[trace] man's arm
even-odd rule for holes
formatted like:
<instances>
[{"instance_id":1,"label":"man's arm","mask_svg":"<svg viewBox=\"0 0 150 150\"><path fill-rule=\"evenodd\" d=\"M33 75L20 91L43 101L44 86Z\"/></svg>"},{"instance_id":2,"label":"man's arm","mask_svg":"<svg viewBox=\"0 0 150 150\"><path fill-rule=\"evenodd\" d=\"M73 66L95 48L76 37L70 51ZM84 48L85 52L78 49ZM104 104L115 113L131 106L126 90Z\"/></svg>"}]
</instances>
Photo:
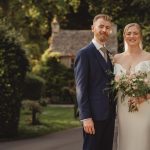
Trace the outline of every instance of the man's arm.
<instances>
[{"instance_id":1,"label":"man's arm","mask_svg":"<svg viewBox=\"0 0 150 150\"><path fill-rule=\"evenodd\" d=\"M88 93L88 81L89 69L88 60L85 52L80 51L77 56L75 60L75 65L74 69L75 75L76 87L77 99L79 110L79 116L82 121L84 130L87 133L91 134L95 134L94 124L92 119L91 116L91 112L89 104Z\"/></svg>"},{"instance_id":2,"label":"man's arm","mask_svg":"<svg viewBox=\"0 0 150 150\"><path fill-rule=\"evenodd\" d=\"M77 54L75 61L74 70L75 75L76 89L77 100L78 104L79 112L79 116L81 120L88 118L91 118L91 113L89 104L88 91L88 79L89 69L88 60L85 52L83 50L81 51Z\"/></svg>"}]
</instances>

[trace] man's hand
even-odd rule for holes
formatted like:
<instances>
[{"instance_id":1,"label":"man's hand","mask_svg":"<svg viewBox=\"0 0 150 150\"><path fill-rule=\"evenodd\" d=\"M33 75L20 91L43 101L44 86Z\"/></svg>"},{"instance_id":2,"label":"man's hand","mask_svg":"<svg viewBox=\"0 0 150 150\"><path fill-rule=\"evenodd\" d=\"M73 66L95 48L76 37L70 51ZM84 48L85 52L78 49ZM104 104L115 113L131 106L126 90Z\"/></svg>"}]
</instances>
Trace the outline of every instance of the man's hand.
<instances>
[{"instance_id":1,"label":"man's hand","mask_svg":"<svg viewBox=\"0 0 150 150\"><path fill-rule=\"evenodd\" d=\"M94 122L93 121L90 117L89 119L87 119L83 120L83 127L85 132L89 134L95 134Z\"/></svg>"}]
</instances>

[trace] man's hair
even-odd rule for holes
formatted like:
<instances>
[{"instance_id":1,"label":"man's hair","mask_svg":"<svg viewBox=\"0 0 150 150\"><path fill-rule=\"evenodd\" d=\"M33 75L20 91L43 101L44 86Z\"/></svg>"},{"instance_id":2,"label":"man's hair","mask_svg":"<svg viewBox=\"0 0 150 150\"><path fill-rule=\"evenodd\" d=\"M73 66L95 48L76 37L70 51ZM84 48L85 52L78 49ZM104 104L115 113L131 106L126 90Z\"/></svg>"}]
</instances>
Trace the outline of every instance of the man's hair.
<instances>
[{"instance_id":1,"label":"man's hair","mask_svg":"<svg viewBox=\"0 0 150 150\"><path fill-rule=\"evenodd\" d=\"M112 18L109 16L105 14L99 14L95 16L93 20L93 24L100 18L101 18L107 21L112 22Z\"/></svg>"}]
</instances>

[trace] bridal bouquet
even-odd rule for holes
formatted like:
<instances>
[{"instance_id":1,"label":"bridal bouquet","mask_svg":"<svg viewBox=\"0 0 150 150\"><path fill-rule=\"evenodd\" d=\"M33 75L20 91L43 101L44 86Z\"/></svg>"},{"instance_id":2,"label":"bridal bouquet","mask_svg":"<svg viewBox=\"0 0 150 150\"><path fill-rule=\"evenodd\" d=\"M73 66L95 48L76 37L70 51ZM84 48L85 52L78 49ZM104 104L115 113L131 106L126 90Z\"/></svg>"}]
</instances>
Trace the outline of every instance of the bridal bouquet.
<instances>
[{"instance_id":1,"label":"bridal bouquet","mask_svg":"<svg viewBox=\"0 0 150 150\"><path fill-rule=\"evenodd\" d=\"M137 72L139 73L127 75L123 74L120 76L116 76L114 81L112 81L112 83L114 87L115 90L117 90L121 91L122 95L121 97L121 101L122 103L127 95L129 97L128 101L129 111L130 112L138 111L138 105L141 103L137 102L141 99L147 100L150 93L150 73L149 73Z\"/></svg>"}]
</instances>

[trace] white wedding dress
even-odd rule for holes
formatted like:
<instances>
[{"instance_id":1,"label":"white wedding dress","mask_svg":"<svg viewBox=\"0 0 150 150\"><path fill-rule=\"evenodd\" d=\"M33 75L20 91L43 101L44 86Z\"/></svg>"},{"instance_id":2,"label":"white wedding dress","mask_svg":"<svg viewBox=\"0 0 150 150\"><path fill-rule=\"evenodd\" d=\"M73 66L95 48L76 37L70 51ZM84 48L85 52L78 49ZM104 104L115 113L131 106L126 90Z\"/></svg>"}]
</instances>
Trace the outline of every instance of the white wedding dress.
<instances>
[{"instance_id":1,"label":"white wedding dress","mask_svg":"<svg viewBox=\"0 0 150 150\"><path fill-rule=\"evenodd\" d=\"M150 150L150 100L146 101L141 104L140 104L138 112L128 112L128 103L126 99L124 102L121 102L120 98L121 98L120 94L118 92L118 103L117 107L118 123L118 133L117 150ZM143 61L139 63L133 68L131 68L130 73L136 73L139 71L145 72L149 72L150 70L150 60L146 60L148 61ZM119 64L116 63L114 67L115 76L116 75L127 74L127 72L125 68Z\"/></svg>"}]
</instances>

